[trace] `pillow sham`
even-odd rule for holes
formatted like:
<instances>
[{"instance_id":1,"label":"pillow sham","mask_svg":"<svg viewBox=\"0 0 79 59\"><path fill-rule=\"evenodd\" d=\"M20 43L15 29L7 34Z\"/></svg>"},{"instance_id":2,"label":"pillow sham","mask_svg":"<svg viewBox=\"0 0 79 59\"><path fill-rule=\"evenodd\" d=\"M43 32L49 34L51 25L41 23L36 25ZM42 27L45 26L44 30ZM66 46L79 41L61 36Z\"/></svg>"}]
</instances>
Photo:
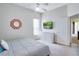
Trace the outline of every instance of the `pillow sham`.
<instances>
[{"instance_id":1,"label":"pillow sham","mask_svg":"<svg viewBox=\"0 0 79 59\"><path fill-rule=\"evenodd\" d=\"M6 50L9 50L9 47L6 41L2 40L1 39L1 43L0 43L2 47Z\"/></svg>"},{"instance_id":2,"label":"pillow sham","mask_svg":"<svg viewBox=\"0 0 79 59\"><path fill-rule=\"evenodd\" d=\"M4 48L0 46L0 53L4 51L5 49Z\"/></svg>"}]
</instances>

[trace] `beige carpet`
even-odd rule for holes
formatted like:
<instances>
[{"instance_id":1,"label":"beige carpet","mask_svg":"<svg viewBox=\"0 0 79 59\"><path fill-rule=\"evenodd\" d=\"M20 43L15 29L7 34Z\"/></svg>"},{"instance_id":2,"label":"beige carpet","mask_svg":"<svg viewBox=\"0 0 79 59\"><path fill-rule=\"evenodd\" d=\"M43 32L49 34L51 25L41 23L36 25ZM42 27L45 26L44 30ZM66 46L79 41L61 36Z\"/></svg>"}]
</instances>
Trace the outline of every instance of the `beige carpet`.
<instances>
[{"instance_id":1,"label":"beige carpet","mask_svg":"<svg viewBox=\"0 0 79 59\"><path fill-rule=\"evenodd\" d=\"M72 38L72 43L78 44L79 46L79 39L78 41L77 37L73 37L75 38Z\"/></svg>"}]
</instances>

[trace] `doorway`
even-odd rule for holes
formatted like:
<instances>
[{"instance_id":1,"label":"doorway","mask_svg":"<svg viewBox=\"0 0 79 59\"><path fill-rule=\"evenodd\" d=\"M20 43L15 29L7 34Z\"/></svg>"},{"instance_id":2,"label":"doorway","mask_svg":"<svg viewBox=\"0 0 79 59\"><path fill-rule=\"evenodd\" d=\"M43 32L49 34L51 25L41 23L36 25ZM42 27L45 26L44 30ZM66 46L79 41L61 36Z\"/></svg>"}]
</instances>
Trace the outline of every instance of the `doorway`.
<instances>
[{"instance_id":1,"label":"doorway","mask_svg":"<svg viewBox=\"0 0 79 59\"><path fill-rule=\"evenodd\" d=\"M77 15L75 15L70 17L71 27L71 44L77 46L79 45L78 32L79 34L79 14Z\"/></svg>"}]
</instances>

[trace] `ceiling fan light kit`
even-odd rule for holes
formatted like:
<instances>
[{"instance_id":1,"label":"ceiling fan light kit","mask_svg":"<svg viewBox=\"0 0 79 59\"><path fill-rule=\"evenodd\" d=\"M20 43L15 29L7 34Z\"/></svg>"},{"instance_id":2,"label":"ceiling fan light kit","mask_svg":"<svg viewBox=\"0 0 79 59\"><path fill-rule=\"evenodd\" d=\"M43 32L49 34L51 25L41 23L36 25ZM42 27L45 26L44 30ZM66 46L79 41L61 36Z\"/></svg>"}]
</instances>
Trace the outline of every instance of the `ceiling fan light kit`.
<instances>
[{"instance_id":1,"label":"ceiling fan light kit","mask_svg":"<svg viewBox=\"0 0 79 59\"><path fill-rule=\"evenodd\" d=\"M35 11L39 12L41 10L43 12L48 11L46 9L41 7L41 5L46 6L48 6L48 3L36 3Z\"/></svg>"}]
</instances>

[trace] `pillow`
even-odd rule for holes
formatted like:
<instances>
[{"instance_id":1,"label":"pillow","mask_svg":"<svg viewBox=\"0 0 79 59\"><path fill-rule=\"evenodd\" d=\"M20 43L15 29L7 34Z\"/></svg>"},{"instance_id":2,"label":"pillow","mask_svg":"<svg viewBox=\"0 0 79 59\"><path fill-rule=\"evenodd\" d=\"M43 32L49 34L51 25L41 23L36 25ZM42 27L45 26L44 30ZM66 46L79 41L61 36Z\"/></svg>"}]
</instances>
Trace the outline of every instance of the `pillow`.
<instances>
[{"instance_id":1,"label":"pillow","mask_svg":"<svg viewBox=\"0 0 79 59\"><path fill-rule=\"evenodd\" d=\"M0 53L4 51L5 49L4 48L0 46Z\"/></svg>"},{"instance_id":2,"label":"pillow","mask_svg":"<svg viewBox=\"0 0 79 59\"><path fill-rule=\"evenodd\" d=\"M1 43L0 43L2 47L6 50L9 50L9 47L6 41L2 40L1 39Z\"/></svg>"}]
</instances>

